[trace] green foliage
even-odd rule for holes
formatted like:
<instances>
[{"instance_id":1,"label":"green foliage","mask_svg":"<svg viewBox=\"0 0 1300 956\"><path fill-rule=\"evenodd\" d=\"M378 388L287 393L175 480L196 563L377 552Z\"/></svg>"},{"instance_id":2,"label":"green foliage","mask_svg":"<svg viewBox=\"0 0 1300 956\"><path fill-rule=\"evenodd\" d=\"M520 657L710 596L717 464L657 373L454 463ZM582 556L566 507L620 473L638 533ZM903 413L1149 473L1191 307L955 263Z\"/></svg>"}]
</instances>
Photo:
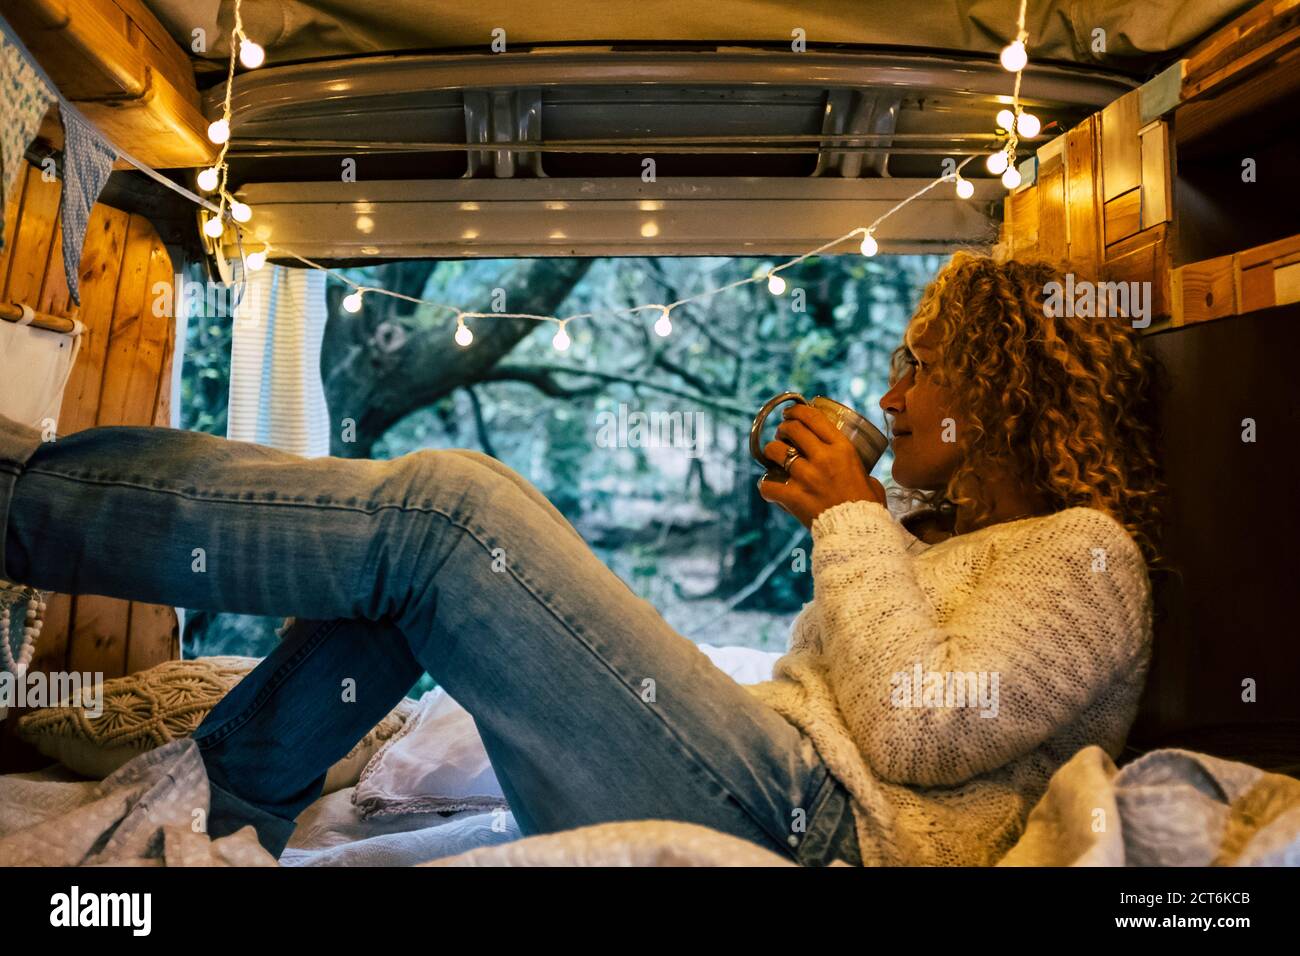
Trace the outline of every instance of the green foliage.
<instances>
[{"instance_id":1,"label":"green foliage","mask_svg":"<svg viewBox=\"0 0 1300 956\"><path fill-rule=\"evenodd\" d=\"M574 396L544 394L524 381L490 381L474 386L483 421L480 429L465 391L406 416L374 447L373 456L386 459L427 447L484 447L530 480L583 532L603 560L689 634L692 619L712 620L718 607L771 563L797 527L791 517L749 497L759 471L746 452L750 416L766 398L786 389L835 397L883 423L877 401L887 388L888 361L923 287L940 263L937 257L817 256L783 272L790 289L774 297L760 281L682 307L673 313L673 333L665 339L651 331L657 313L607 314L648 302L669 302L763 272L779 260L753 258L599 259L569 293L562 314L597 312L597 318L569 324L573 345L563 354L551 347L555 326L546 322L510 352L508 365L545 371L559 391L578 390ZM229 317L191 317L183 369L181 426L224 436L231 338ZM781 649L790 615L812 596L811 571L794 572L786 559L741 608L711 624L699 639ZM598 445L598 414L617 414L621 404L634 411L701 416L711 429L711 443L693 465L681 449ZM278 619L202 614L186 630L186 654L269 653ZM481 306L517 264L510 259L438 262L422 295L438 301ZM453 326L446 312L420 306L402 324L414 335L445 336L450 349ZM356 281L375 282L374 270L357 270ZM796 309L796 288L805 294L805 309ZM582 376L582 369L598 370L609 379ZM888 458L874 472L887 481Z\"/></svg>"}]
</instances>

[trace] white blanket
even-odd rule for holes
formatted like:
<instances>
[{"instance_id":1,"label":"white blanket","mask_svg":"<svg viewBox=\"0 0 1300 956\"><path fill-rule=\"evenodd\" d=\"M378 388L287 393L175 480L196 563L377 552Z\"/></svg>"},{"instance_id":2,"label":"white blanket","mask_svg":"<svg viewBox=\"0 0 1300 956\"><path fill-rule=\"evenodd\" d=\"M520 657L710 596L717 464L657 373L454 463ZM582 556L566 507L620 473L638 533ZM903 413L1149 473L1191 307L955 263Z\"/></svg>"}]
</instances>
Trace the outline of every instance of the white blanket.
<instances>
[{"instance_id":1,"label":"white blanket","mask_svg":"<svg viewBox=\"0 0 1300 956\"><path fill-rule=\"evenodd\" d=\"M1086 865L1173 866L1196 865L1300 865L1300 781L1243 764L1183 750L1155 750L1119 771L1100 748L1088 747L1059 770L1030 817L1024 835L999 865ZM209 803L206 777L194 743L186 737L139 756L102 782L76 782L49 773L0 776L0 865L277 865L257 842L251 827L212 842L202 830ZM450 817L419 815L408 819L363 823L354 813L347 790L323 797L300 817L300 827L282 865L433 863L451 866L589 865L637 866L792 865L784 858L732 836L691 824L654 820L608 823L516 840L513 825L472 811ZM462 850L478 841L489 845Z\"/></svg>"},{"instance_id":2,"label":"white blanket","mask_svg":"<svg viewBox=\"0 0 1300 956\"><path fill-rule=\"evenodd\" d=\"M1173 748L1152 751L1118 769L1104 751L1095 746L1082 749L1053 775L1047 791L1028 817L1025 833L997 865L1012 866L1300 866L1300 780L1200 753Z\"/></svg>"}]
</instances>

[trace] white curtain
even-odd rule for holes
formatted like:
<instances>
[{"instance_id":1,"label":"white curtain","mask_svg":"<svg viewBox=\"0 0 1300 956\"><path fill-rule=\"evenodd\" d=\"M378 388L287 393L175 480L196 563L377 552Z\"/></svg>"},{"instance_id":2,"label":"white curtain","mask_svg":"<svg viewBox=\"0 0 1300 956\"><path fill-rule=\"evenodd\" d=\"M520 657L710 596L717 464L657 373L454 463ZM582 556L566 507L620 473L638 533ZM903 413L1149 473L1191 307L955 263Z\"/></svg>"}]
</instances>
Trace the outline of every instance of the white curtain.
<instances>
[{"instance_id":1,"label":"white curtain","mask_svg":"<svg viewBox=\"0 0 1300 956\"><path fill-rule=\"evenodd\" d=\"M28 309L22 322L16 323L0 320L0 413L21 424L43 430L49 425L52 434L56 433L65 388L82 342L84 326L77 319L72 333L55 332L30 325L31 313Z\"/></svg>"},{"instance_id":2,"label":"white curtain","mask_svg":"<svg viewBox=\"0 0 1300 956\"><path fill-rule=\"evenodd\" d=\"M308 457L328 456L330 432L328 414L320 372L320 352L327 315L324 271L268 266L249 274L243 295L234 315L227 438L261 444Z\"/></svg>"}]
</instances>

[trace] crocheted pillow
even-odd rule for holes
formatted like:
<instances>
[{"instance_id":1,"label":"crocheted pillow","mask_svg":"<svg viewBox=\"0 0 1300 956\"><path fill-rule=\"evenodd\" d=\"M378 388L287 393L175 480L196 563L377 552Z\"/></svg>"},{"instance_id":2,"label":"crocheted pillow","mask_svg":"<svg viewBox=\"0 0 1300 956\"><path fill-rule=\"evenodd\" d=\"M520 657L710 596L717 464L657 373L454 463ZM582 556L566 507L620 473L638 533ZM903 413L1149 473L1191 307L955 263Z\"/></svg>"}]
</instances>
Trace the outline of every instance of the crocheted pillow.
<instances>
[{"instance_id":1,"label":"crocheted pillow","mask_svg":"<svg viewBox=\"0 0 1300 956\"><path fill-rule=\"evenodd\" d=\"M214 656L165 662L147 670L102 682L102 714L90 719L79 705L46 707L21 717L18 723L18 734L44 754L83 776L102 780L136 755L192 733L221 698L262 660L258 657ZM404 725L417 703L407 697L327 772L323 795L356 784L371 756Z\"/></svg>"}]
</instances>

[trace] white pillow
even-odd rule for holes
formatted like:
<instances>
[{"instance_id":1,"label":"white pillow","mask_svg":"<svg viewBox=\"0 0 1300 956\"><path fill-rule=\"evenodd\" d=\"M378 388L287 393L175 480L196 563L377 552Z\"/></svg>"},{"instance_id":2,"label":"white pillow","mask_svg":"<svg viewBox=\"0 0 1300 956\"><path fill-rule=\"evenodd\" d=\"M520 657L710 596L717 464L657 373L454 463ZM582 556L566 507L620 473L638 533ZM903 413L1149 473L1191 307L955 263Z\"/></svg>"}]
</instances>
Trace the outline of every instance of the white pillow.
<instances>
[{"instance_id":1,"label":"white pillow","mask_svg":"<svg viewBox=\"0 0 1300 956\"><path fill-rule=\"evenodd\" d=\"M471 715L440 687L424 694L402 729L378 750L362 772L352 797L362 819L403 814L505 808L507 803Z\"/></svg>"}]
</instances>

